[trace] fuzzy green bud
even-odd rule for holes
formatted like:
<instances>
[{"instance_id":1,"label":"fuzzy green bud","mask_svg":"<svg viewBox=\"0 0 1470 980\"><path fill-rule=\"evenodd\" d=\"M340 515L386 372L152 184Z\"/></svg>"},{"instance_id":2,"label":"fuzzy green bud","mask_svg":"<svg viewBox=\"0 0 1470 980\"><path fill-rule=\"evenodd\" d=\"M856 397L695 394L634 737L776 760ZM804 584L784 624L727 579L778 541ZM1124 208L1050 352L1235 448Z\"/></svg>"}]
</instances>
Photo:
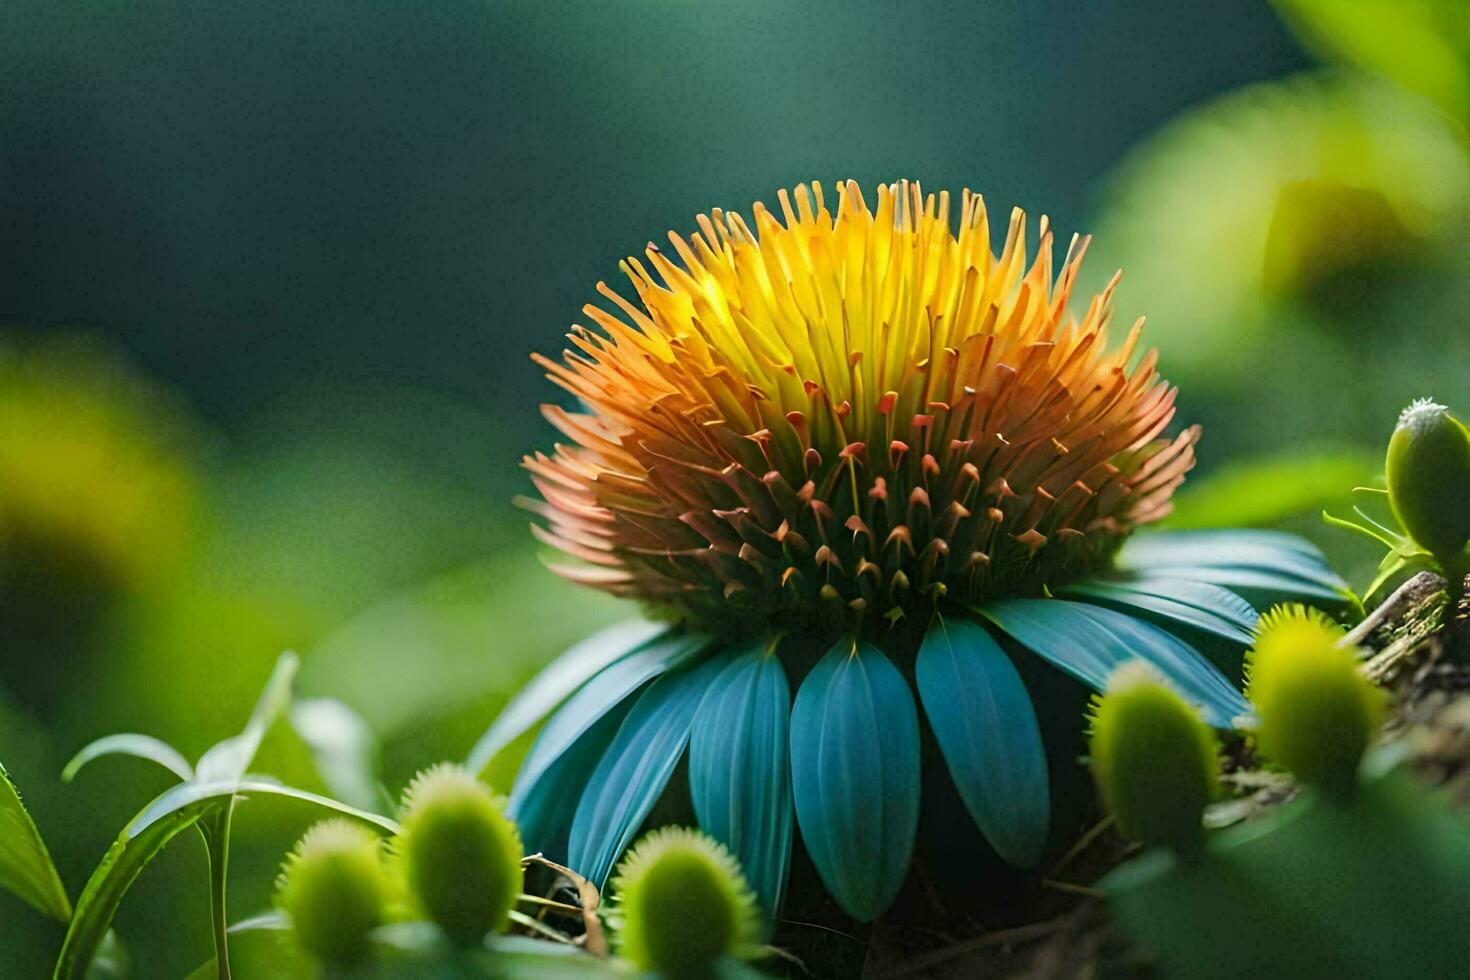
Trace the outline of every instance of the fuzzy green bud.
<instances>
[{"instance_id":1,"label":"fuzzy green bud","mask_svg":"<svg viewBox=\"0 0 1470 980\"><path fill-rule=\"evenodd\" d=\"M1248 655L1249 695L1259 714L1257 741L1263 755L1290 770L1299 779L1340 797L1353 789L1363 754L1377 732L1382 713L1382 698L1378 689L1359 671L1354 652L1338 645L1344 631L1321 612L1298 606L1280 606L1261 617L1256 644Z\"/></svg>"},{"instance_id":2,"label":"fuzzy green bud","mask_svg":"<svg viewBox=\"0 0 1470 980\"><path fill-rule=\"evenodd\" d=\"M392 890L382 858L379 837L366 828L341 818L318 823L307 831L283 865L277 884L276 905L289 917L295 939L304 950L324 963L349 964L362 960L368 954L368 934L385 921Z\"/></svg>"},{"instance_id":3,"label":"fuzzy green bud","mask_svg":"<svg viewBox=\"0 0 1470 980\"><path fill-rule=\"evenodd\" d=\"M625 858L614 881L616 934L621 955L643 970L677 978L701 975L722 957L737 952L754 938L758 927L755 900L734 858L721 845L699 832L671 826L648 834Z\"/></svg>"},{"instance_id":4,"label":"fuzzy green bud","mask_svg":"<svg viewBox=\"0 0 1470 980\"><path fill-rule=\"evenodd\" d=\"M1119 666L1110 679L1105 694L1097 701L1092 720L1090 747L1095 779L1120 832L1131 840L1167 846L1184 853L1196 852L1203 840L1202 813L1216 792L1218 764L1216 737L1197 712L1140 660Z\"/></svg>"},{"instance_id":5,"label":"fuzzy green bud","mask_svg":"<svg viewBox=\"0 0 1470 980\"><path fill-rule=\"evenodd\" d=\"M1386 475L1391 507L1400 524L1417 544L1440 559L1452 573L1460 568L1470 536L1470 431L1443 406L1422 398L1405 409L1389 442L1386 461Z\"/></svg>"},{"instance_id":6,"label":"fuzzy green bud","mask_svg":"<svg viewBox=\"0 0 1470 980\"><path fill-rule=\"evenodd\" d=\"M515 824L503 813L503 803L486 785L458 766L443 764L418 774L405 795L400 832L396 843L411 897L425 916L438 924L453 941L463 944L479 943L487 933L503 931L523 885L522 844Z\"/></svg>"}]
</instances>

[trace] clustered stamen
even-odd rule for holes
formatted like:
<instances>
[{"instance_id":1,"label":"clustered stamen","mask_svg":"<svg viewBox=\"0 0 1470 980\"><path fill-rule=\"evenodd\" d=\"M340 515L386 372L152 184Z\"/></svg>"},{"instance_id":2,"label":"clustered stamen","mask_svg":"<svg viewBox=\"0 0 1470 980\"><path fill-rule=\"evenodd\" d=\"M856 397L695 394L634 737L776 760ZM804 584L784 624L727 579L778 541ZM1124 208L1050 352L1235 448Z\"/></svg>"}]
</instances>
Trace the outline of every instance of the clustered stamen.
<instances>
[{"instance_id":1,"label":"clustered stamen","mask_svg":"<svg viewBox=\"0 0 1470 980\"><path fill-rule=\"evenodd\" d=\"M780 193L781 219L756 203L753 231L738 214L713 210L689 239L670 233L672 255L653 245L621 266L637 292L636 304L598 283L614 310L590 305L584 311L606 334L575 326L564 362L535 358L586 410L545 406L545 415L571 442L524 461L543 500L526 503L546 521L535 533L578 562L556 568L570 579L684 611L702 623L762 625L772 617L840 615L892 620L917 607L1039 592L1044 586L1096 570L1134 526L1163 517L1192 460L1197 427L1166 441L1176 392L1158 377L1152 350L1130 370L1143 321L1110 353L1106 341L1116 276L1078 319L1066 311L1088 240L1074 237L1054 279L1049 223L1042 217L1038 253L1027 268L1024 213L1014 210L1000 256L992 255L988 216L981 196L964 192L955 236L948 193L924 196L913 182L879 188L876 213L850 181L839 188L835 219L818 184Z\"/></svg>"}]
</instances>

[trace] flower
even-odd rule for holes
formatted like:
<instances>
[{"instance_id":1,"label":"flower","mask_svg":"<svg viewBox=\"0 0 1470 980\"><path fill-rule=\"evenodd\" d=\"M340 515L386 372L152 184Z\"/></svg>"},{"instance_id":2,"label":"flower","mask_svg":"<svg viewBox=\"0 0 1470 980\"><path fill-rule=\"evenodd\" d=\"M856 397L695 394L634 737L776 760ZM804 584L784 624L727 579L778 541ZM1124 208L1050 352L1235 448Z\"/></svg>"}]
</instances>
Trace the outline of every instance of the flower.
<instances>
[{"instance_id":1,"label":"flower","mask_svg":"<svg viewBox=\"0 0 1470 980\"><path fill-rule=\"evenodd\" d=\"M1160 440L1173 415L1175 391L1157 377L1152 354L1129 370L1141 323L1115 352L1107 350L1112 287L1092 300L1079 321L1065 311L1088 241L1075 237L1054 283L1050 233L1043 218L1040 250L1027 267L1024 214L1015 210L1000 257L992 256L987 211L980 196L964 193L955 237L948 194L924 197L916 183L879 188L876 215L849 181L830 213L820 185L780 194L784 222L757 203L753 229L734 213L713 212L689 240L671 233L672 257L655 246L623 265L640 302L636 305L599 283L616 312L589 305L585 311L607 336L577 328L564 363L537 356L553 380L583 400L585 413L546 406L546 416L572 442L525 460L542 498L537 536L584 563L558 569L572 579L688 612L698 621L747 624L809 615L825 606L895 616L943 597L962 602L1037 591L1061 571L1076 575L1104 565L1128 530L1166 514L1169 496L1192 465L1197 428Z\"/></svg>"},{"instance_id":2,"label":"flower","mask_svg":"<svg viewBox=\"0 0 1470 980\"><path fill-rule=\"evenodd\" d=\"M1339 604L1347 593L1311 544L1273 532L1185 532L1123 540L1134 527L1161 518L1191 461L1196 429L1165 439L1175 400L1147 352L1131 368L1140 328L1115 352L1105 349L1112 288L1089 300L1080 319L1066 312L1085 242L1076 239L1055 278L1044 220L1039 254L1026 265L1023 215L1015 211L1000 256L993 255L983 201L964 193L955 234L947 195L925 197L910 183L880 189L875 212L849 182L830 212L818 187L780 194L782 220L757 205L753 225L722 211L699 219L700 233L625 264L639 302L601 288L620 314L587 308L606 335L577 330L566 362L543 361L553 379L581 399L583 411L545 410L572 442L526 462L541 493L539 536L582 562L561 568L570 578L645 601L663 617L620 624L577 645L526 687L484 735L466 764L475 773L545 716L511 792L510 809L532 850L546 851L601 887L688 752L689 795L700 827L737 857L769 923L783 897L796 830L831 896L856 919L873 920L891 903L908 871L921 808L920 743L926 725L982 839L1011 865L1035 867L1050 839L1049 755L1030 693L1014 659L1036 657L1097 690L1123 661L1144 659L1216 728L1251 711L1232 681L1194 648L1206 644L1238 666L1260 604L1284 597Z\"/></svg>"},{"instance_id":3,"label":"flower","mask_svg":"<svg viewBox=\"0 0 1470 980\"><path fill-rule=\"evenodd\" d=\"M1408 573L1429 570L1445 577L1450 598L1460 597L1470 572L1470 430L1445 407L1428 398L1418 398L1402 411L1388 445L1385 460L1385 488L1357 487L1353 491L1386 498L1390 515L1386 525L1355 505L1356 518L1340 518L1324 511L1323 517L1329 524L1358 533L1386 547L1377 575L1363 593L1368 599Z\"/></svg>"},{"instance_id":4,"label":"flower","mask_svg":"<svg viewBox=\"0 0 1470 980\"><path fill-rule=\"evenodd\" d=\"M1248 654L1249 696L1259 715L1257 737L1262 753L1286 767L1300 779L1338 797L1348 795L1355 784L1362 757L1378 732L1383 712L1382 692L1359 670L1356 651L1341 644L1346 632L1319 611L1288 603L1269 611L1260 618L1257 641Z\"/></svg>"},{"instance_id":5,"label":"flower","mask_svg":"<svg viewBox=\"0 0 1470 980\"><path fill-rule=\"evenodd\" d=\"M754 900L733 857L721 845L695 830L668 826L651 832L629 851L612 883L616 903L612 917L620 955L642 970L673 977L706 976L716 961L727 955L738 955L755 940L757 925Z\"/></svg>"},{"instance_id":6,"label":"flower","mask_svg":"<svg viewBox=\"0 0 1470 980\"><path fill-rule=\"evenodd\" d=\"M1465 551L1470 539L1470 431L1444 407L1427 398L1416 400L1402 413L1386 452L1386 477L1389 500L1395 516L1414 541L1449 567Z\"/></svg>"},{"instance_id":7,"label":"flower","mask_svg":"<svg viewBox=\"0 0 1470 980\"><path fill-rule=\"evenodd\" d=\"M502 804L483 783L457 766L444 763L417 774L404 795L402 825L393 847L402 863L409 891L418 908L458 944L480 943L488 933L503 931L523 884L522 849L516 826L504 815Z\"/></svg>"},{"instance_id":8,"label":"flower","mask_svg":"<svg viewBox=\"0 0 1470 980\"><path fill-rule=\"evenodd\" d=\"M1097 701L1093 713L1089 746L1097 785L1121 832L1131 840L1168 846L1185 853L1196 851L1203 842L1202 814L1216 792L1219 763L1216 736L1194 709L1158 678L1157 672L1146 663L1132 662L1120 666L1109 680L1106 691Z\"/></svg>"},{"instance_id":9,"label":"flower","mask_svg":"<svg viewBox=\"0 0 1470 980\"><path fill-rule=\"evenodd\" d=\"M351 963L365 958L369 951L368 933L386 921L393 888L382 861L379 837L367 828L343 819L329 819L311 826L285 861L277 883L277 904L289 917L293 936L303 949L324 962L336 964Z\"/></svg>"}]
</instances>

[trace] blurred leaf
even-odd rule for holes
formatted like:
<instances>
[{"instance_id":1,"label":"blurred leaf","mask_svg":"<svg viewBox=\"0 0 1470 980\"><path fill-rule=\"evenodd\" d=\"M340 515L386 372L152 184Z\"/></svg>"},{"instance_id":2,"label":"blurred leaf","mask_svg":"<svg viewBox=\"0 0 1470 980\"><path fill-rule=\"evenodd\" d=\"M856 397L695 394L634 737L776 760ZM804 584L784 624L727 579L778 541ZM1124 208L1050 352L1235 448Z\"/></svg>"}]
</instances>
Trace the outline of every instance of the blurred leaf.
<instances>
[{"instance_id":1,"label":"blurred leaf","mask_svg":"<svg viewBox=\"0 0 1470 980\"><path fill-rule=\"evenodd\" d=\"M131 975L132 960L117 934L114 930L109 930L105 935L86 973L86 980L124 980Z\"/></svg>"},{"instance_id":2,"label":"blurred leaf","mask_svg":"<svg viewBox=\"0 0 1470 980\"><path fill-rule=\"evenodd\" d=\"M428 720L465 710L463 743L436 743L426 750L433 754L458 756L484 732L497 711L537 670L578 641L633 611L629 604L571 585L539 565L530 546L442 577L364 611L334 632L305 659L301 687L304 691L335 696L358 711L386 744L422 730Z\"/></svg>"},{"instance_id":3,"label":"blurred leaf","mask_svg":"<svg viewBox=\"0 0 1470 980\"><path fill-rule=\"evenodd\" d=\"M553 980L562 976L571 980L602 976L613 977L627 974L624 962L594 957L578 947L524 936L500 935L486 937L484 950L457 949L432 922L404 921L381 926L372 936L377 951L373 961L355 968L351 976L366 978L416 978L428 976L501 978L505 980ZM291 944L280 939L291 927L285 916L273 911L229 926L233 949L242 950L241 961L249 966L249 976L310 976L317 967ZM216 975L216 963L211 959L189 975L189 980L212 980Z\"/></svg>"},{"instance_id":4,"label":"blurred leaf","mask_svg":"<svg viewBox=\"0 0 1470 980\"><path fill-rule=\"evenodd\" d=\"M109 927L122 898L144 867L177 835L232 805L237 797L258 794L298 800L375 825L387 833L397 833L397 824L388 818L343 804L322 796L253 777L208 783L194 782L175 785L152 802L127 825L97 867L79 899L56 968L57 978L82 976Z\"/></svg>"},{"instance_id":5,"label":"blurred leaf","mask_svg":"<svg viewBox=\"0 0 1470 980\"><path fill-rule=\"evenodd\" d=\"M119 733L97 739L83 747L67 764L62 773L62 782L71 782L82 768L95 759L110 755L126 755L151 761L168 770L184 781L193 780L193 770L185 757L171 746L161 740L148 735L132 733Z\"/></svg>"},{"instance_id":6,"label":"blurred leaf","mask_svg":"<svg viewBox=\"0 0 1470 980\"><path fill-rule=\"evenodd\" d=\"M1168 854L1152 851L1112 872L1101 885L1120 924L1156 956L1159 975L1180 978L1243 976L1431 977L1461 975L1470 952L1470 934L1464 928L1462 911L1470 901L1470 824L1444 797L1430 793L1412 777L1397 773L1360 787L1359 795L1346 805L1329 805L1309 794L1212 838L1207 858L1193 867L1177 865Z\"/></svg>"},{"instance_id":7,"label":"blurred leaf","mask_svg":"<svg viewBox=\"0 0 1470 980\"><path fill-rule=\"evenodd\" d=\"M72 909L66 891L49 853L8 772L0 765L0 886L10 891L43 913L64 922L71 918Z\"/></svg>"},{"instance_id":8,"label":"blurred leaf","mask_svg":"<svg viewBox=\"0 0 1470 980\"><path fill-rule=\"evenodd\" d=\"M382 805L378 773L378 742L365 721L342 702L329 698L297 700L288 711L291 724L310 750L322 780L335 797L362 809L379 810Z\"/></svg>"},{"instance_id":9,"label":"blurred leaf","mask_svg":"<svg viewBox=\"0 0 1470 980\"><path fill-rule=\"evenodd\" d=\"M1470 111L1470 14L1463 0L1272 0L1286 21L1308 46L1325 55L1382 74L1440 104L1449 113L1463 120Z\"/></svg>"},{"instance_id":10,"label":"blurred leaf","mask_svg":"<svg viewBox=\"0 0 1470 980\"><path fill-rule=\"evenodd\" d=\"M1320 510L1325 504L1348 497L1353 486L1365 483L1382 471L1382 461L1367 451L1346 451L1316 454L1286 453L1227 463L1205 478L1188 482L1174 497L1175 507L1165 526L1178 529L1270 526L1295 515Z\"/></svg>"}]
</instances>

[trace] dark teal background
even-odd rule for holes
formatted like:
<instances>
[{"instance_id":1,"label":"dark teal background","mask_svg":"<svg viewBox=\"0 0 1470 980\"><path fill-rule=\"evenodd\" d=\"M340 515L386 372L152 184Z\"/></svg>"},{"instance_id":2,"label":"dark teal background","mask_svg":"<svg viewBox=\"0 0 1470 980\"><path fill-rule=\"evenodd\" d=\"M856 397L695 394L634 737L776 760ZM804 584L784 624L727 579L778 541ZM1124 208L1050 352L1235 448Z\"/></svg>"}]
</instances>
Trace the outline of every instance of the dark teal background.
<instances>
[{"instance_id":1,"label":"dark teal background","mask_svg":"<svg viewBox=\"0 0 1470 980\"><path fill-rule=\"evenodd\" d=\"M1097 177L1173 112L1246 81L1279 76L1306 63L1266 3L1006 3L564 2L75 2L7 0L0 13L0 316L32 323L85 324L120 338L145 368L182 389L209 418L230 425L289 389L327 383L430 387L496 411L515 431L536 423L534 404L547 393L526 352L553 349L599 278L617 277L617 259L712 206L740 209L800 180L919 178L932 189L974 187L1002 214L1013 204L1050 215L1062 233L1087 229Z\"/></svg>"}]
</instances>

